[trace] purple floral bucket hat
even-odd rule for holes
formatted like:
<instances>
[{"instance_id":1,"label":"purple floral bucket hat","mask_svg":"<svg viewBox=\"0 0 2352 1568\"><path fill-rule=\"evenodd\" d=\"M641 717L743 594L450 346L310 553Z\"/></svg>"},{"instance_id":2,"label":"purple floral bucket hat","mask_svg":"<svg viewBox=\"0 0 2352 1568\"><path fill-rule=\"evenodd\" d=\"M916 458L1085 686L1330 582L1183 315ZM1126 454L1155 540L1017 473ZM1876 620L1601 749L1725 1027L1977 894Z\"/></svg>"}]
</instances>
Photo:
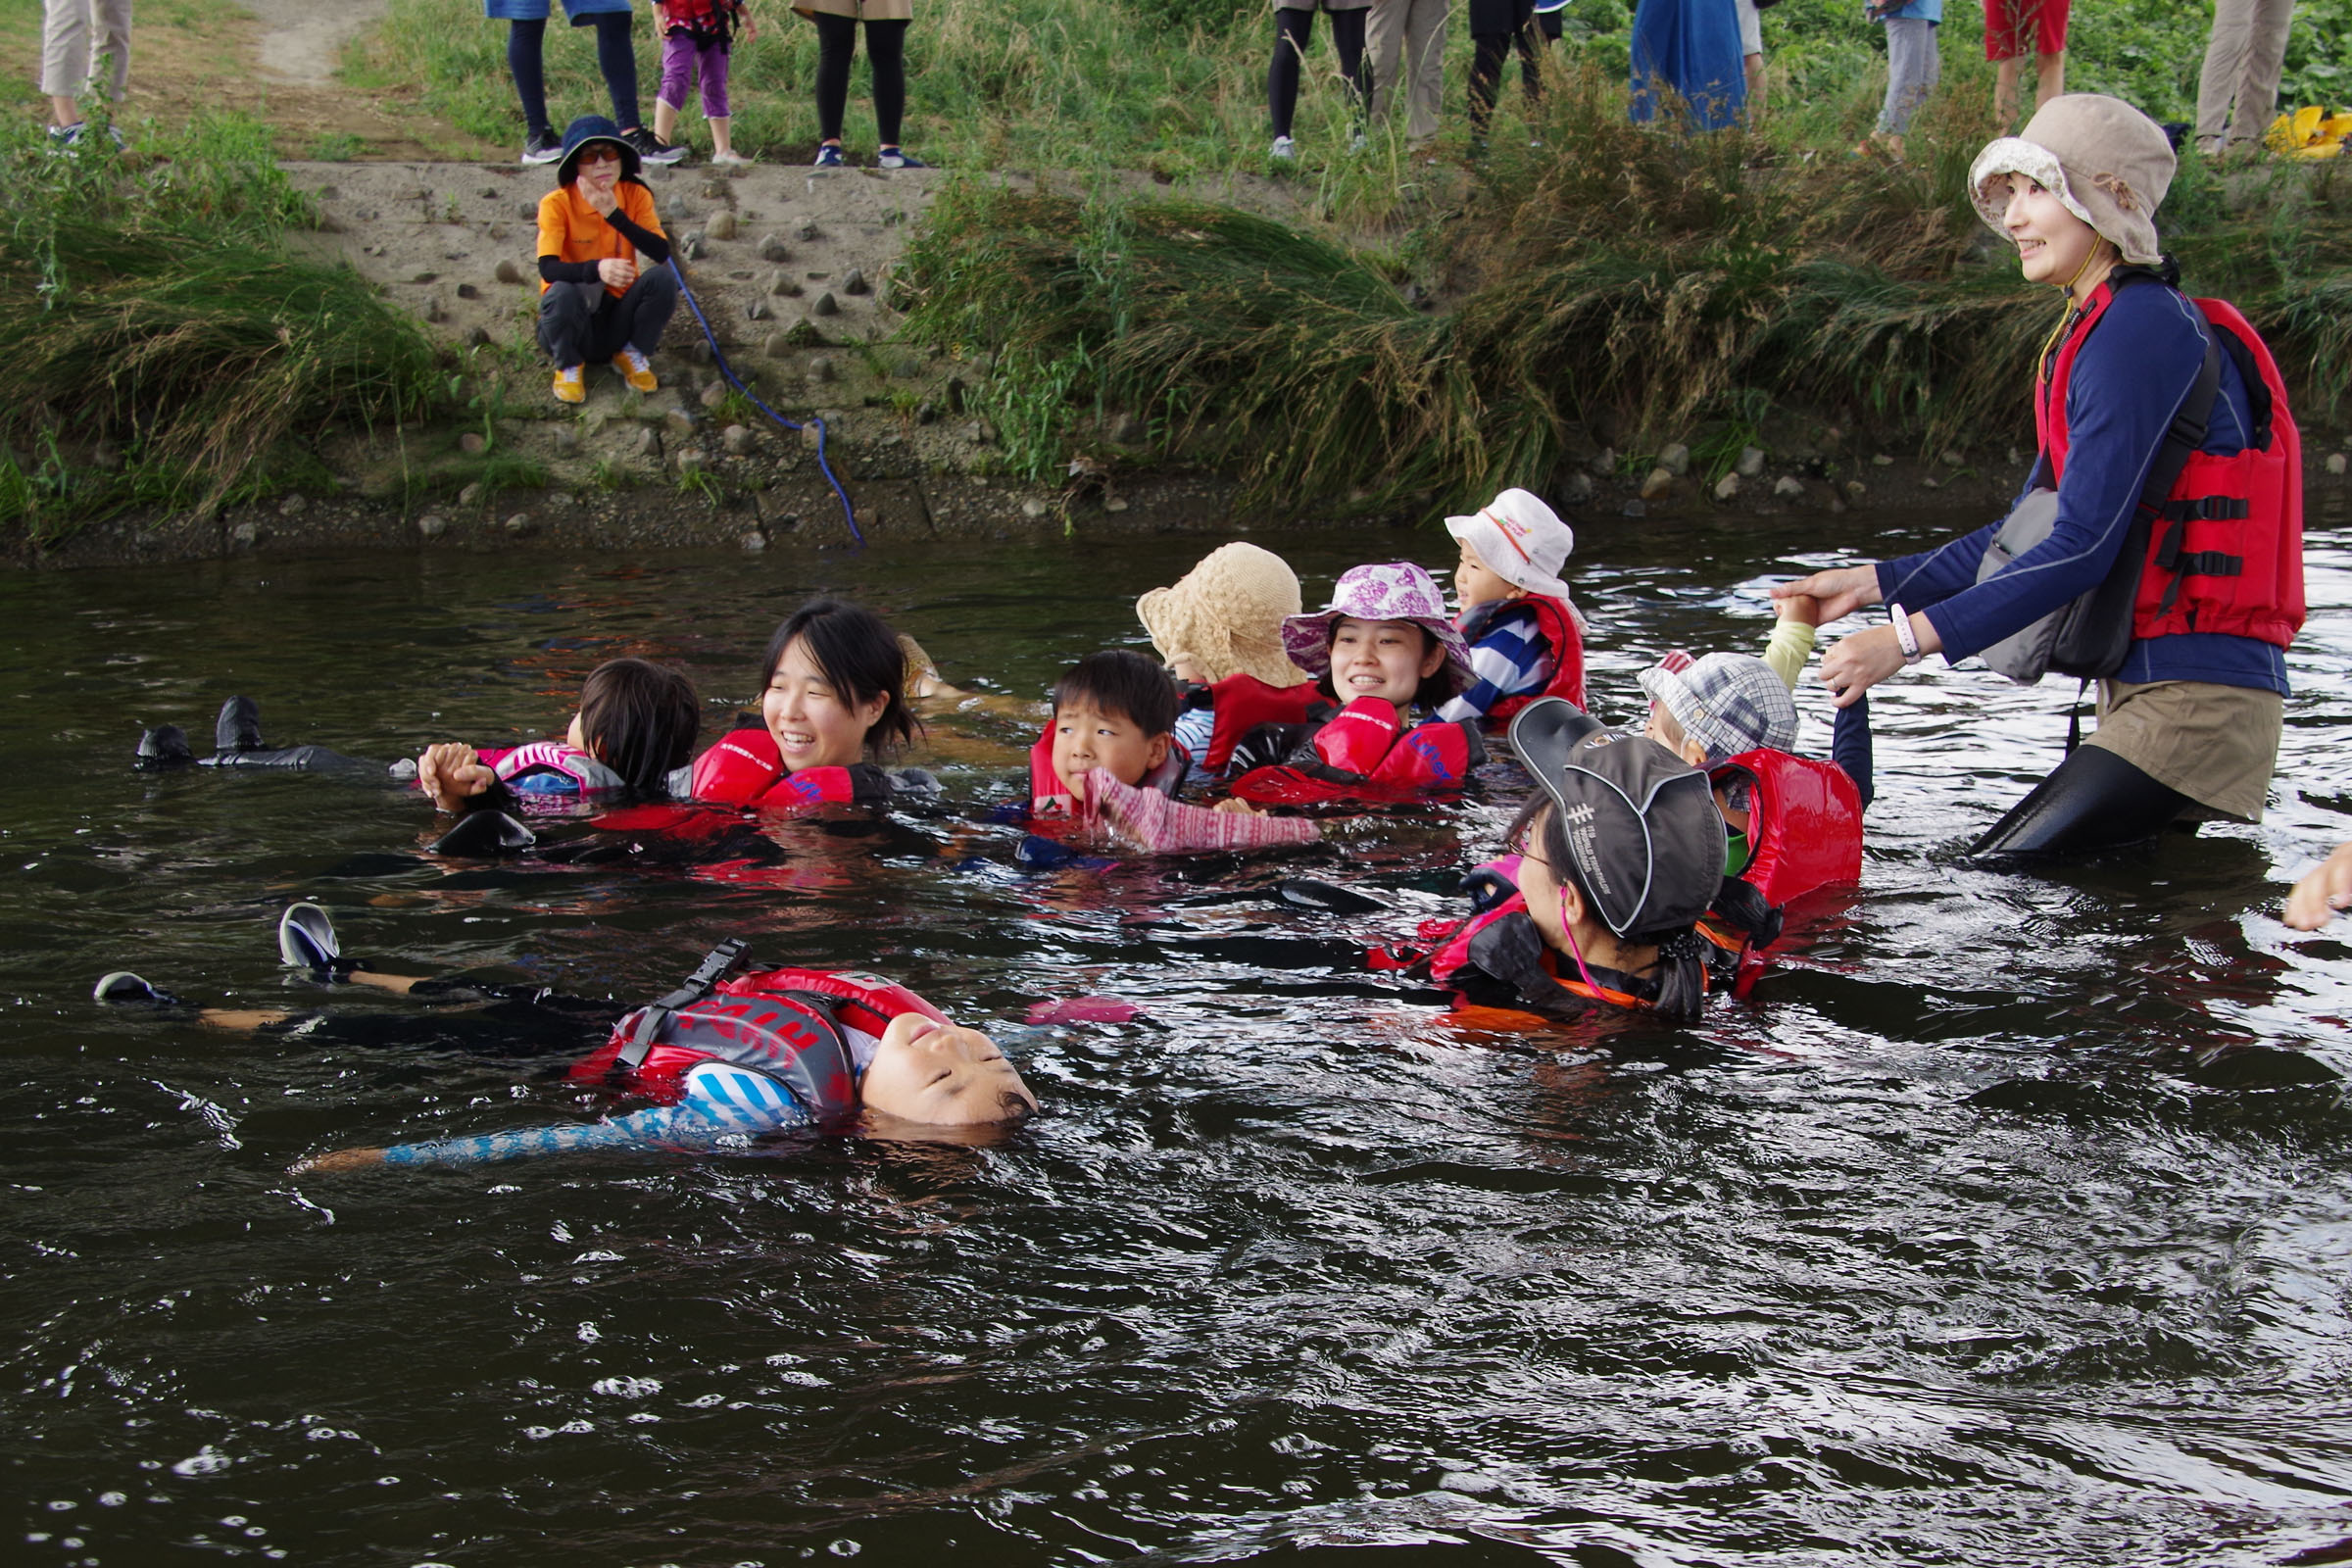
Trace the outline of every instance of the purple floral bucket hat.
<instances>
[{"instance_id":1,"label":"purple floral bucket hat","mask_svg":"<svg viewBox=\"0 0 2352 1568\"><path fill-rule=\"evenodd\" d=\"M1469 673L1468 653L1462 638L1446 614L1443 595L1428 572L1415 563L1401 562L1355 566L1337 580L1330 605L1323 611L1287 616L1283 623L1283 645L1293 663L1310 674L1319 675L1329 668L1333 623L1342 617L1372 621L1399 621L1419 625L1446 649L1447 661L1465 677Z\"/></svg>"}]
</instances>

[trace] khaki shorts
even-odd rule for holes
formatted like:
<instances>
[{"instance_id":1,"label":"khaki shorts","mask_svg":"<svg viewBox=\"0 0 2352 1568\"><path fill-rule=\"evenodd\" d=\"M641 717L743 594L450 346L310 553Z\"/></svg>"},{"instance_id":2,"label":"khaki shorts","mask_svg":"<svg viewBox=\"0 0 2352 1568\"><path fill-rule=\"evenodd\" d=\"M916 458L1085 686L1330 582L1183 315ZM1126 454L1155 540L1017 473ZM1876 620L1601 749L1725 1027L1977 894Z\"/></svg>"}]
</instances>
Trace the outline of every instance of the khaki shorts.
<instances>
[{"instance_id":1,"label":"khaki shorts","mask_svg":"<svg viewBox=\"0 0 2352 1568\"><path fill-rule=\"evenodd\" d=\"M2097 710L2098 725L2086 744L2104 747L2205 809L2183 813L2192 819L2260 821L2275 769L2282 726L2283 699L2272 691L2200 682L2173 681L2139 684L2101 680Z\"/></svg>"}]
</instances>

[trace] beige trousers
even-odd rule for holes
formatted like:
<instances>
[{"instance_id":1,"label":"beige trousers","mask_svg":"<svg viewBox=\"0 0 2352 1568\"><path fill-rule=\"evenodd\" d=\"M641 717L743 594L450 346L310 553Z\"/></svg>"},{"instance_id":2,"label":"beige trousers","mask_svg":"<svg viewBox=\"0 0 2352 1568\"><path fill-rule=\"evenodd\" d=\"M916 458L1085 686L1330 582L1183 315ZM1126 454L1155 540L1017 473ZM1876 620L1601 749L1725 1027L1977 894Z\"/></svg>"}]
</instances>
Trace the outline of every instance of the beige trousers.
<instances>
[{"instance_id":1,"label":"beige trousers","mask_svg":"<svg viewBox=\"0 0 2352 1568\"><path fill-rule=\"evenodd\" d=\"M1368 25L1368 45L1374 82L1372 117L1378 124L1393 115L1398 85L1406 87L1408 103L1406 132L1408 144L1417 148L1434 140L1438 133L1448 0L1373 0Z\"/></svg>"},{"instance_id":2,"label":"beige trousers","mask_svg":"<svg viewBox=\"0 0 2352 1568\"><path fill-rule=\"evenodd\" d=\"M99 67L104 61L111 75L111 100L120 103L126 88L129 64L132 0L45 0L41 91L45 96L75 98L97 87Z\"/></svg>"},{"instance_id":3,"label":"beige trousers","mask_svg":"<svg viewBox=\"0 0 2352 1568\"><path fill-rule=\"evenodd\" d=\"M2200 76L2194 134L2197 147L2206 152L2220 151L2226 138L2230 145L2257 141L2265 135L2273 119L2294 5L2293 0L2216 0L2214 23Z\"/></svg>"}]
</instances>

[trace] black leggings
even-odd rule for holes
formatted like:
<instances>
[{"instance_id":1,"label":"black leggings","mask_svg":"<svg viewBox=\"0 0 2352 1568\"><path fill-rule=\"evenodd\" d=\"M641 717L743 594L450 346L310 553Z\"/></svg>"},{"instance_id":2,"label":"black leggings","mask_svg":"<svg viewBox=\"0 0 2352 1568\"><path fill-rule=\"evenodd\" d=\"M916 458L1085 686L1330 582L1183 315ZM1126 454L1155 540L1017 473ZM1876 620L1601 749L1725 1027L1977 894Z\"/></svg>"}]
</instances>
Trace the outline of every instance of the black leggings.
<instances>
[{"instance_id":1,"label":"black leggings","mask_svg":"<svg viewBox=\"0 0 2352 1568\"><path fill-rule=\"evenodd\" d=\"M865 21L865 43L871 70L879 144L884 148L899 146L906 95L904 48L907 21ZM816 96L821 140L831 142L841 138L858 25L857 19L818 12L812 18L819 34L820 52L816 74Z\"/></svg>"},{"instance_id":2,"label":"black leggings","mask_svg":"<svg viewBox=\"0 0 2352 1568\"><path fill-rule=\"evenodd\" d=\"M642 272L617 300L606 293L602 284L553 284L543 293L538 330L539 342L559 368L604 362L617 355L625 344L651 356L678 301L676 277L666 266Z\"/></svg>"},{"instance_id":3,"label":"black leggings","mask_svg":"<svg viewBox=\"0 0 2352 1568\"><path fill-rule=\"evenodd\" d=\"M1509 50L1515 44L1520 57L1524 89L1531 102L1541 96L1539 57L1541 37L1531 18L1528 22L1505 32L1472 33L1473 53L1468 81L1468 109L1473 134L1484 136L1497 97L1502 69Z\"/></svg>"},{"instance_id":4,"label":"black leggings","mask_svg":"<svg viewBox=\"0 0 2352 1568\"><path fill-rule=\"evenodd\" d=\"M2055 858L2085 855L2146 842L2180 817L2192 802L2105 748L2082 744L1970 849L1971 857Z\"/></svg>"},{"instance_id":5,"label":"black leggings","mask_svg":"<svg viewBox=\"0 0 2352 1568\"><path fill-rule=\"evenodd\" d=\"M611 94L614 122L622 130L639 126L636 64L630 36L630 13L601 13L594 17L600 71ZM510 22L508 63L526 121L527 134L551 134L547 116L543 64L545 20Z\"/></svg>"},{"instance_id":6,"label":"black leggings","mask_svg":"<svg viewBox=\"0 0 2352 1568\"><path fill-rule=\"evenodd\" d=\"M1277 35L1268 75L1268 101L1273 132L1277 137L1289 137L1300 85L1303 57L1311 42L1314 10L1285 7L1275 10ZM1360 123L1369 102L1371 86L1365 48L1367 8L1328 12L1333 40L1343 74L1351 91L1353 121Z\"/></svg>"}]
</instances>

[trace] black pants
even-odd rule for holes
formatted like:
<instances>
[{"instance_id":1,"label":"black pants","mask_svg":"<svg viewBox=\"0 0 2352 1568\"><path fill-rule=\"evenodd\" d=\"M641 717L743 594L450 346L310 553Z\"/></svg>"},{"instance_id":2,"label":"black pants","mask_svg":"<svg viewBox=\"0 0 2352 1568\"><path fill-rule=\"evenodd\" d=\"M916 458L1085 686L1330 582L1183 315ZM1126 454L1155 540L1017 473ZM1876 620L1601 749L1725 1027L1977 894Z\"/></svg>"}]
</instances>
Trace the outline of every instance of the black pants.
<instances>
[{"instance_id":1,"label":"black pants","mask_svg":"<svg viewBox=\"0 0 2352 1568\"><path fill-rule=\"evenodd\" d=\"M1268 75L1268 102L1273 133L1278 137L1290 136L1300 85L1303 57L1311 42L1314 10L1285 7L1276 9L1276 39ZM1365 48L1368 8L1328 12L1333 40L1343 75L1351 90L1353 122L1360 123L1368 108L1372 88Z\"/></svg>"},{"instance_id":2,"label":"black pants","mask_svg":"<svg viewBox=\"0 0 2352 1568\"><path fill-rule=\"evenodd\" d=\"M625 345L651 356L677 304L677 283L667 266L644 270L624 294L615 300L599 284L553 284L543 293L538 330L539 342L559 368L609 361Z\"/></svg>"},{"instance_id":3,"label":"black pants","mask_svg":"<svg viewBox=\"0 0 2352 1568\"><path fill-rule=\"evenodd\" d=\"M574 24L596 26L600 70L608 86L616 124L625 129L639 125L636 64L630 33L633 18L626 12L597 14ZM526 133L550 134L545 98L543 60L545 20L510 22L508 63L526 121Z\"/></svg>"},{"instance_id":4,"label":"black pants","mask_svg":"<svg viewBox=\"0 0 2352 1568\"><path fill-rule=\"evenodd\" d=\"M2193 804L2189 798L2159 783L2141 769L2102 747L2083 745L2077 748L2020 803L1970 848L1971 857L2049 858L2087 855L2152 840Z\"/></svg>"},{"instance_id":5,"label":"black pants","mask_svg":"<svg viewBox=\"0 0 2352 1568\"><path fill-rule=\"evenodd\" d=\"M1542 36L1536 22L1533 0L1475 0L1469 11L1473 50L1468 81L1468 106L1473 135L1484 136L1496 100L1503 63L1514 44L1521 59L1523 88L1531 100L1541 96L1539 59Z\"/></svg>"},{"instance_id":6,"label":"black pants","mask_svg":"<svg viewBox=\"0 0 2352 1568\"><path fill-rule=\"evenodd\" d=\"M852 18L817 12L812 18L818 31L820 51L816 74L816 96L821 141L836 141L841 138L858 22ZM866 21L865 41L871 71L879 145L887 147L899 146L906 94L904 48L907 21Z\"/></svg>"}]
</instances>

